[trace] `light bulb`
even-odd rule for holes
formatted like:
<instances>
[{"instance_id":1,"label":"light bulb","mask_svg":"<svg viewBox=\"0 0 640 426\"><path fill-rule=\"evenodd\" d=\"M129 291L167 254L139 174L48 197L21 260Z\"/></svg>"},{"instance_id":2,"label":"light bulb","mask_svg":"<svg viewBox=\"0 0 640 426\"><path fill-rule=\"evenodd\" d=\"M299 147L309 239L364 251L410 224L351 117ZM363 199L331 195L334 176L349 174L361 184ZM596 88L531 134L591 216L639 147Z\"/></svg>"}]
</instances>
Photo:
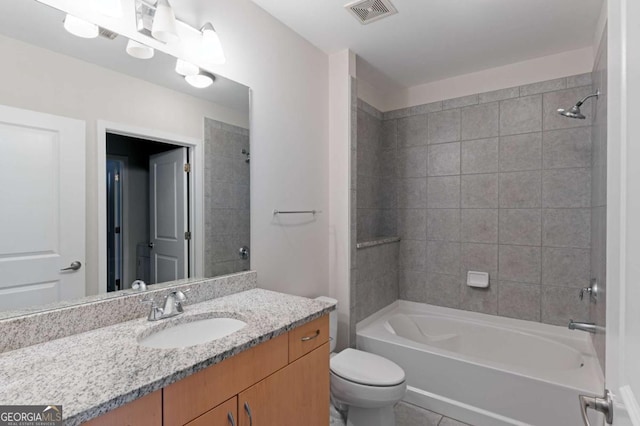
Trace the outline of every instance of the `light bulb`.
<instances>
[{"instance_id":1,"label":"light bulb","mask_svg":"<svg viewBox=\"0 0 640 426\"><path fill-rule=\"evenodd\" d=\"M183 76L189 76L196 75L200 73L199 67L189 62L185 61L181 59L177 59L175 69L177 73Z\"/></svg>"},{"instance_id":2,"label":"light bulb","mask_svg":"<svg viewBox=\"0 0 640 426\"><path fill-rule=\"evenodd\" d=\"M168 0L158 0L152 26L152 36L158 40L167 43L177 41L178 38L176 26L176 20L174 12Z\"/></svg>"},{"instance_id":3,"label":"light bulb","mask_svg":"<svg viewBox=\"0 0 640 426\"><path fill-rule=\"evenodd\" d=\"M202 36L201 45L201 54L204 61L210 64L224 64L226 60L219 37L212 24L207 22L201 29Z\"/></svg>"},{"instance_id":4,"label":"light bulb","mask_svg":"<svg viewBox=\"0 0 640 426\"><path fill-rule=\"evenodd\" d=\"M64 28L70 33L78 37L85 38L96 38L99 34L99 27L96 25L72 15L67 14L64 20Z\"/></svg>"},{"instance_id":5,"label":"light bulb","mask_svg":"<svg viewBox=\"0 0 640 426\"><path fill-rule=\"evenodd\" d=\"M129 40L126 47L126 52L131 56L135 58L142 59L151 59L154 55L154 49L150 47L133 40Z\"/></svg>"}]
</instances>

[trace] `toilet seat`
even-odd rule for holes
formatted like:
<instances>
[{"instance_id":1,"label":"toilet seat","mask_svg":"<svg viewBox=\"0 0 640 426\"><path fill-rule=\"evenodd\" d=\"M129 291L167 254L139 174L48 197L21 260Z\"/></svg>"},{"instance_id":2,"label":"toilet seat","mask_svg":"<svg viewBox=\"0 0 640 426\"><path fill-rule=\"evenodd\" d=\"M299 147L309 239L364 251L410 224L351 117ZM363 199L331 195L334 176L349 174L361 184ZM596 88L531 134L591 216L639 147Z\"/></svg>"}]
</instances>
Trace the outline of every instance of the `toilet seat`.
<instances>
[{"instance_id":1,"label":"toilet seat","mask_svg":"<svg viewBox=\"0 0 640 426\"><path fill-rule=\"evenodd\" d=\"M402 368L390 360L374 354L349 348L344 350L330 359L330 368L333 375L337 376L346 381L365 386L374 387L390 387L400 385L405 382L405 374Z\"/></svg>"}]
</instances>

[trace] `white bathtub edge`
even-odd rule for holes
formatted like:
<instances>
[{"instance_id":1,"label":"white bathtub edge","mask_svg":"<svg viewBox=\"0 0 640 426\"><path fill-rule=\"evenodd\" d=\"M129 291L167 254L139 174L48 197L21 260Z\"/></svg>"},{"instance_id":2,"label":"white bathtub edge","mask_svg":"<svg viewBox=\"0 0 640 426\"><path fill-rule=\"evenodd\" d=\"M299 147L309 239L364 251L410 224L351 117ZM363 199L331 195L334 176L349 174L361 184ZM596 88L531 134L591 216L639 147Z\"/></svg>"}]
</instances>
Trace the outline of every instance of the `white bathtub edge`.
<instances>
[{"instance_id":1,"label":"white bathtub edge","mask_svg":"<svg viewBox=\"0 0 640 426\"><path fill-rule=\"evenodd\" d=\"M448 417L477 426L531 426L527 424L474 406L466 404L410 386L408 386L406 394L403 401Z\"/></svg>"}]
</instances>

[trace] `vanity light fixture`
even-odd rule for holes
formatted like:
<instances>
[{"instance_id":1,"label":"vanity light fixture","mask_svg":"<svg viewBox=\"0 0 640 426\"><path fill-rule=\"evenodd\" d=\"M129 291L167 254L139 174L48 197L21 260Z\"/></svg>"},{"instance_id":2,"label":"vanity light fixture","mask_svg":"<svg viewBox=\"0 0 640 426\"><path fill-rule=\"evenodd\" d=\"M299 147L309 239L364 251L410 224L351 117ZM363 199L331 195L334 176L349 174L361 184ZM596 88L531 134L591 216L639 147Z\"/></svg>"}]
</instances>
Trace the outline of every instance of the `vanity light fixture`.
<instances>
[{"instance_id":1,"label":"vanity light fixture","mask_svg":"<svg viewBox=\"0 0 640 426\"><path fill-rule=\"evenodd\" d=\"M201 47L202 51L202 57L205 62L212 64L224 64L226 60L219 37L215 29L211 23L207 22L201 29L202 37Z\"/></svg>"},{"instance_id":2,"label":"vanity light fixture","mask_svg":"<svg viewBox=\"0 0 640 426\"><path fill-rule=\"evenodd\" d=\"M95 3L100 13L109 17L118 18L122 17L122 7L121 0L94 0Z\"/></svg>"},{"instance_id":3,"label":"vanity light fixture","mask_svg":"<svg viewBox=\"0 0 640 426\"><path fill-rule=\"evenodd\" d=\"M99 27L96 25L77 17L73 15L67 14L64 19L63 23L65 30L74 35L78 37L85 38L89 39L98 37L99 33Z\"/></svg>"},{"instance_id":4,"label":"vanity light fixture","mask_svg":"<svg viewBox=\"0 0 640 426\"><path fill-rule=\"evenodd\" d=\"M154 38L162 42L167 43L173 42L178 40L175 14L168 0L158 0L152 26L151 33Z\"/></svg>"},{"instance_id":5,"label":"vanity light fixture","mask_svg":"<svg viewBox=\"0 0 640 426\"><path fill-rule=\"evenodd\" d=\"M205 72L206 71L202 71L198 74L185 76L185 80L192 86L196 88L202 89L208 87L214 83L215 77L209 73Z\"/></svg>"},{"instance_id":6,"label":"vanity light fixture","mask_svg":"<svg viewBox=\"0 0 640 426\"><path fill-rule=\"evenodd\" d=\"M191 63L178 58L176 62L175 71L179 74L183 76L192 76L196 75L200 73L199 67Z\"/></svg>"},{"instance_id":7,"label":"vanity light fixture","mask_svg":"<svg viewBox=\"0 0 640 426\"><path fill-rule=\"evenodd\" d=\"M126 52L131 56L138 59L149 59L153 58L154 54L154 49L150 47L138 42L133 40L129 40L126 47Z\"/></svg>"}]
</instances>

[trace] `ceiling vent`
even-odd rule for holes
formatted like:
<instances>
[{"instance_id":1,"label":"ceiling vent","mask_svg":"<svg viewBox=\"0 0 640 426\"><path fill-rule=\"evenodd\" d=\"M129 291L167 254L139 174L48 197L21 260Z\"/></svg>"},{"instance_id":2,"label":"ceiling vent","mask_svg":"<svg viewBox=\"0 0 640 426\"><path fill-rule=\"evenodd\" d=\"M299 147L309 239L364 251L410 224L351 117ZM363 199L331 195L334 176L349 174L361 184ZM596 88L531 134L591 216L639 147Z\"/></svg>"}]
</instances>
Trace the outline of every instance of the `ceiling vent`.
<instances>
[{"instance_id":1,"label":"ceiling vent","mask_svg":"<svg viewBox=\"0 0 640 426\"><path fill-rule=\"evenodd\" d=\"M354 15L361 24L367 24L397 13L397 9L393 6L389 0L359 0L346 5L344 6L350 13Z\"/></svg>"},{"instance_id":2,"label":"ceiling vent","mask_svg":"<svg viewBox=\"0 0 640 426\"><path fill-rule=\"evenodd\" d=\"M109 40L114 40L117 36L118 38L118 33L114 32L111 31L101 27L99 27L99 35Z\"/></svg>"}]
</instances>

